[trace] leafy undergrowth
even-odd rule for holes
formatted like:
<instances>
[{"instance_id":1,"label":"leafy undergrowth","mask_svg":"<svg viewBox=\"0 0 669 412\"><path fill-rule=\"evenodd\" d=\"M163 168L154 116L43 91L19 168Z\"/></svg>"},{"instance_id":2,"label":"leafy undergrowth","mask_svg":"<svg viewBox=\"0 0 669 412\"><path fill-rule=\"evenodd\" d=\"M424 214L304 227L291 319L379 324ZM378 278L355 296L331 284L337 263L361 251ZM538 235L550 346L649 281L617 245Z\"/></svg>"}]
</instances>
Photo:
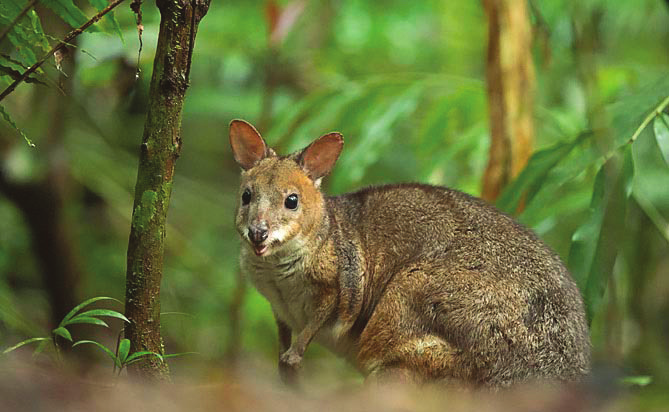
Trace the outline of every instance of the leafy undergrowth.
<instances>
[{"instance_id":1,"label":"leafy undergrowth","mask_svg":"<svg viewBox=\"0 0 669 412\"><path fill-rule=\"evenodd\" d=\"M407 385L349 384L326 389L305 381L298 392L279 384L274 375L250 365L232 373L221 370L210 372L206 378L176 383L151 384L134 380L128 377L114 377L105 369L82 374L69 371L49 369L24 360L13 359L0 362L0 395L3 410L20 411L44 410L99 411L139 410L160 412L213 410L230 411L425 411L607 411L668 410L667 394L651 386L641 389L617 388L595 383L569 387L521 386L495 393L478 390L466 390L441 386L412 387Z\"/></svg>"}]
</instances>

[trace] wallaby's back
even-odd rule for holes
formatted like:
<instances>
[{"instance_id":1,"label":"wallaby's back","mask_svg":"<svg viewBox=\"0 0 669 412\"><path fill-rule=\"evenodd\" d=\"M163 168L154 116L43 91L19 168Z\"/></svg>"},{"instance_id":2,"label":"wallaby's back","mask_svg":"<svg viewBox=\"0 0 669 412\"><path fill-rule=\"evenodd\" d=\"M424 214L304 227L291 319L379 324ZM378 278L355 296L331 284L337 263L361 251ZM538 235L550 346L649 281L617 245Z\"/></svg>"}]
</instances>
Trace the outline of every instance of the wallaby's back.
<instances>
[{"instance_id":1,"label":"wallaby's back","mask_svg":"<svg viewBox=\"0 0 669 412\"><path fill-rule=\"evenodd\" d=\"M401 300L411 313L405 323L407 337L433 332L419 344L440 345L441 338L453 348L441 356L453 356L462 378L489 384L506 384L530 378L572 380L587 373L589 362L589 339L582 301L578 289L558 257L533 233L483 201L455 190L419 184L401 184L367 188L357 192L327 199L328 210L347 224L341 226L346 238L359 239L365 259L366 287L362 312L368 322L379 321L373 328L362 319L357 322L364 342L375 342L364 347L360 358L374 358L389 345L382 332L387 326L385 317L374 318L374 312L386 312L377 305L391 301L396 307Z\"/></svg>"}]
</instances>

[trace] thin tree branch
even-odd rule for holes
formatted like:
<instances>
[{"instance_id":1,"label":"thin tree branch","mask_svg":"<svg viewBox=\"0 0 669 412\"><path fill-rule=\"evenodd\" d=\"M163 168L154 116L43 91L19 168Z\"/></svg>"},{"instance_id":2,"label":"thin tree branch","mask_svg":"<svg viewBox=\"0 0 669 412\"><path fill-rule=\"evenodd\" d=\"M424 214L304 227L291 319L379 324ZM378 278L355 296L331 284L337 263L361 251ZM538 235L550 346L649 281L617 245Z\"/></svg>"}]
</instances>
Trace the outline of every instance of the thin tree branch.
<instances>
[{"instance_id":1,"label":"thin tree branch","mask_svg":"<svg viewBox=\"0 0 669 412\"><path fill-rule=\"evenodd\" d=\"M4 40L7 35L11 30L25 14L37 4L38 0L31 0L9 24L8 26L4 28L0 34L0 44Z\"/></svg>"},{"instance_id":2,"label":"thin tree branch","mask_svg":"<svg viewBox=\"0 0 669 412\"><path fill-rule=\"evenodd\" d=\"M635 131L631 138L629 139L629 143L634 143L635 141L641 133L650 123L656 116L660 115L669 104L669 96L667 96L654 110L650 112L639 126Z\"/></svg>"},{"instance_id":3,"label":"thin tree branch","mask_svg":"<svg viewBox=\"0 0 669 412\"><path fill-rule=\"evenodd\" d=\"M88 21L78 28L72 31L61 41L55 46L38 61L25 71L21 77L17 79L4 90L0 96L0 102L8 95L13 92L18 85L25 80L43 64L56 52L65 46L89 27L97 22L108 13L125 0L113 0L108 6L93 17Z\"/></svg>"},{"instance_id":4,"label":"thin tree branch","mask_svg":"<svg viewBox=\"0 0 669 412\"><path fill-rule=\"evenodd\" d=\"M192 8L190 32L189 45L187 64L186 73L186 80L189 84L190 80L190 72L191 68L193 51L194 47L194 43L197 29L196 20L197 0L192 0Z\"/></svg>"}]
</instances>

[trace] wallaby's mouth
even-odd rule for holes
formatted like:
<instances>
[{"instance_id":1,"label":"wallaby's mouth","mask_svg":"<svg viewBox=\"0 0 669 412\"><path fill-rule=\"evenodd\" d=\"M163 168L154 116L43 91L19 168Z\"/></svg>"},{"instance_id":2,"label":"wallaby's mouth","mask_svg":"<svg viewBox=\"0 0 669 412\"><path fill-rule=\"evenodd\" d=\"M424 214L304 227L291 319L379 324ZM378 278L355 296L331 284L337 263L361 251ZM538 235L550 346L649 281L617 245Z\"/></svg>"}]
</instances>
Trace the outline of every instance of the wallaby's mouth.
<instances>
[{"instance_id":1,"label":"wallaby's mouth","mask_svg":"<svg viewBox=\"0 0 669 412\"><path fill-rule=\"evenodd\" d=\"M253 244L253 249L256 256L263 256L267 251L269 247L269 245L267 244Z\"/></svg>"}]
</instances>

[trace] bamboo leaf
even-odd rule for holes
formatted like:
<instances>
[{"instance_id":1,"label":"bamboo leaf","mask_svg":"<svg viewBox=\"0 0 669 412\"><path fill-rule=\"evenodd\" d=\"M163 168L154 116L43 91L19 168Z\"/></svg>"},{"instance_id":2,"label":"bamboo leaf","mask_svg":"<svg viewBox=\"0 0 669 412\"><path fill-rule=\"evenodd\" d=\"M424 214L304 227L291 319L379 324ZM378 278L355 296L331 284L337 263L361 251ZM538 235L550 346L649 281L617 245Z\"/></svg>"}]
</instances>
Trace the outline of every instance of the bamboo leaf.
<instances>
[{"instance_id":1,"label":"bamboo leaf","mask_svg":"<svg viewBox=\"0 0 669 412\"><path fill-rule=\"evenodd\" d=\"M9 114L5 109L4 106L0 105L0 113L4 119L6 121L23 137L27 144L31 147L35 147L35 146L32 142L22 130L18 128L18 127Z\"/></svg>"},{"instance_id":2,"label":"bamboo leaf","mask_svg":"<svg viewBox=\"0 0 669 412\"><path fill-rule=\"evenodd\" d=\"M666 164L669 166L669 116L665 113L659 113L655 118L653 127L656 140L661 153Z\"/></svg>"},{"instance_id":3,"label":"bamboo leaf","mask_svg":"<svg viewBox=\"0 0 669 412\"><path fill-rule=\"evenodd\" d=\"M559 142L549 148L536 152L529 160L526 166L523 170L516 178L503 192L496 203L497 207L504 212L512 214L516 211L524 193L525 193L531 188L535 188L544 180L548 173L566 157L573 149L581 144L586 138L590 136L590 133L582 133L571 141ZM527 199L528 204L531 200L531 194Z\"/></svg>"},{"instance_id":4,"label":"bamboo leaf","mask_svg":"<svg viewBox=\"0 0 669 412\"><path fill-rule=\"evenodd\" d=\"M38 337L36 338L32 338L22 341L11 347L6 349L2 352L2 356L13 351L20 348L21 347L34 342L38 342L51 340L51 338Z\"/></svg>"},{"instance_id":5,"label":"bamboo leaf","mask_svg":"<svg viewBox=\"0 0 669 412\"><path fill-rule=\"evenodd\" d=\"M66 0L41 0L41 3L52 10L68 24L73 28L78 28L88 21L88 18L80 8L76 6L74 2ZM99 29L94 25L89 28L93 31L99 31Z\"/></svg>"},{"instance_id":6,"label":"bamboo leaf","mask_svg":"<svg viewBox=\"0 0 669 412\"><path fill-rule=\"evenodd\" d=\"M331 185L335 192L343 190L360 181L363 177L368 167L378 160L384 150L392 141L392 130L400 120L405 118L415 111L419 97L425 88L425 83L416 83L402 89L400 94L384 99L388 103L376 106L374 113L370 113L369 121L363 124L359 142L343 156L340 162L339 169L346 173L337 173L332 176Z\"/></svg>"},{"instance_id":7,"label":"bamboo leaf","mask_svg":"<svg viewBox=\"0 0 669 412\"><path fill-rule=\"evenodd\" d=\"M6 75L10 77L14 80L19 79L22 75L21 71L17 70L16 67L17 65L13 64L6 60L2 63L0 63L0 75ZM46 83L38 79L32 75L24 80L27 83L35 83L43 85L46 85Z\"/></svg>"},{"instance_id":8,"label":"bamboo leaf","mask_svg":"<svg viewBox=\"0 0 669 412\"><path fill-rule=\"evenodd\" d=\"M115 353L103 345L95 341L89 340L83 340L75 342L71 347L75 347L84 344L91 344L97 347L107 354L114 362L116 366L116 367L121 368L121 364L118 357L115 354Z\"/></svg>"},{"instance_id":9,"label":"bamboo leaf","mask_svg":"<svg viewBox=\"0 0 669 412\"><path fill-rule=\"evenodd\" d=\"M121 364L125 363L128 356L131 344L130 340L128 339L122 339L119 345L118 352L118 358Z\"/></svg>"},{"instance_id":10,"label":"bamboo leaf","mask_svg":"<svg viewBox=\"0 0 669 412\"><path fill-rule=\"evenodd\" d=\"M49 51L50 47L48 40L44 32L38 15L35 10L31 10L28 14L31 23L31 27L37 41L36 42L41 48L45 52Z\"/></svg>"},{"instance_id":11,"label":"bamboo leaf","mask_svg":"<svg viewBox=\"0 0 669 412\"><path fill-rule=\"evenodd\" d=\"M188 355L199 355L199 353L197 352L181 352L183 353L179 353L163 355L163 358L166 359L178 357Z\"/></svg>"},{"instance_id":12,"label":"bamboo leaf","mask_svg":"<svg viewBox=\"0 0 669 412\"><path fill-rule=\"evenodd\" d=\"M52 339L48 339L40 342L37 347L34 351L32 355L32 359L36 359L47 347L47 346L51 340Z\"/></svg>"},{"instance_id":13,"label":"bamboo leaf","mask_svg":"<svg viewBox=\"0 0 669 412\"><path fill-rule=\"evenodd\" d=\"M335 91L318 91L302 99L295 104L288 107L281 112L273 126L268 133L260 129L260 133L266 133L268 142L271 146L276 148L278 143L283 142L295 134L295 131L305 119L310 118L310 114L314 111L322 107L333 96L337 94Z\"/></svg>"},{"instance_id":14,"label":"bamboo leaf","mask_svg":"<svg viewBox=\"0 0 669 412\"><path fill-rule=\"evenodd\" d=\"M183 312L172 311L168 312L161 312L160 314L162 319L163 316L170 316L175 315L187 317L191 318L195 318L195 316L189 313Z\"/></svg>"},{"instance_id":15,"label":"bamboo leaf","mask_svg":"<svg viewBox=\"0 0 669 412\"><path fill-rule=\"evenodd\" d=\"M100 326L109 327L107 323L102 320L92 317L78 315L73 318L61 324L65 326L73 324L91 324Z\"/></svg>"},{"instance_id":16,"label":"bamboo leaf","mask_svg":"<svg viewBox=\"0 0 669 412\"><path fill-rule=\"evenodd\" d=\"M63 323L66 322L76 315L80 310L89 305L95 302L105 300L110 300L115 301L121 303L120 301L114 298L108 297L95 297L87 300L78 305L74 308L64 317L59 326L63 326Z\"/></svg>"},{"instance_id":17,"label":"bamboo leaf","mask_svg":"<svg viewBox=\"0 0 669 412\"><path fill-rule=\"evenodd\" d=\"M129 364L133 363L143 357L148 356L154 356L158 358L159 360L163 361L164 357L161 355L157 353L149 351L138 351L140 352L135 352L129 356L127 358L125 364Z\"/></svg>"},{"instance_id":18,"label":"bamboo leaf","mask_svg":"<svg viewBox=\"0 0 669 412\"><path fill-rule=\"evenodd\" d=\"M641 375L643 376L628 376L621 379L621 383L625 385L632 386L639 386L641 387L646 386L652 383L653 379L651 376L647 376Z\"/></svg>"},{"instance_id":19,"label":"bamboo leaf","mask_svg":"<svg viewBox=\"0 0 669 412\"><path fill-rule=\"evenodd\" d=\"M18 52L17 58L24 64L28 66L36 62L37 58L29 45L33 44L30 34L26 30L20 21L19 24L14 25L7 34L7 37L14 47ZM12 21L20 12L24 5L13 1L8 0L0 3L3 7L0 10L0 26L8 26Z\"/></svg>"},{"instance_id":20,"label":"bamboo leaf","mask_svg":"<svg viewBox=\"0 0 669 412\"><path fill-rule=\"evenodd\" d=\"M70 333L66 328L61 326L53 330L52 333L56 335L60 336L65 339L66 339L71 342L72 341L72 337Z\"/></svg>"},{"instance_id":21,"label":"bamboo leaf","mask_svg":"<svg viewBox=\"0 0 669 412\"><path fill-rule=\"evenodd\" d=\"M321 101L319 106L310 108L314 112L309 112L308 119L303 120L300 124L293 132L287 148L290 152L304 148L308 144L317 137L321 135L326 131L322 129L326 127L329 128L336 128L337 120L343 110L355 100L360 97L360 92L359 88L352 88L345 92L334 94L326 99Z\"/></svg>"},{"instance_id":22,"label":"bamboo leaf","mask_svg":"<svg viewBox=\"0 0 669 412\"><path fill-rule=\"evenodd\" d=\"M104 16L102 23L99 23L102 30L111 34L112 31L116 33L121 40L123 40L123 35L119 24L114 15L113 11ZM108 4L108 0L90 0L91 5L98 11L102 11Z\"/></svg>"},{"instance_id":23,"label":"bamboo leaf","mask_svg":"<svg viewBox=\"0 0 669 412\"><path fill-rule=\"evenodd\" d=\"M606 108L606 112L611 120L612 125L611 129L615 145L614 149L623 145L630 141L635 139L654 117L656 113L661 112L669 103L669 99L667 93L669 89L669 75L664 75L657 79L648 83L641 87L635 92L628 94Z\"/></svg>"},{"instance_id":24,"label":"bamboo leaf","mask_svg":"<svg viewBox=\"0 0 669 412\"><path fill-rule=\"evenodd\" d=\"M518 217L521 222L537 230L539 224L544 231L558 223L555 210L560 210L559 216L564 217L578 213L588 209L591 201L592 193L591 188L586 188L580 183L573 184L574 180L587 173L594 166L599 166L601 155L593 146L583 145L575 149L547 173L546 177L538 184L528 189L528 198L522 212Z\"/></svg>"},{"instance_id":25,"label":"bamboo leaf","mask_svg":"<svg viewBox=\"0 0 669 412\"><path fill-rule=\"evenodd\" d=\"M105 309L96 309L83 312L76 316L86 316L90 317L97 316L103 316L117 318L122 320L128 323L130 322L123 314L113 310Z\"/></svg>"},{"instance_id":26,"label":"bamboo leaf","mask_svg":"<svg viewBox=\"0 0 669 412\"><path fill-rule=\"evenodd\" d=\"M614 266L624 235L624 223L626 212L627 200L631 192L631 188L634 172L631 145L625 145L600 168L595 180L591 204L591 214L587 221L573 234L569 257L569 265L576 281L584 296L588 320L591 321L599 307Z\"/></svg>"}]
</instances>

